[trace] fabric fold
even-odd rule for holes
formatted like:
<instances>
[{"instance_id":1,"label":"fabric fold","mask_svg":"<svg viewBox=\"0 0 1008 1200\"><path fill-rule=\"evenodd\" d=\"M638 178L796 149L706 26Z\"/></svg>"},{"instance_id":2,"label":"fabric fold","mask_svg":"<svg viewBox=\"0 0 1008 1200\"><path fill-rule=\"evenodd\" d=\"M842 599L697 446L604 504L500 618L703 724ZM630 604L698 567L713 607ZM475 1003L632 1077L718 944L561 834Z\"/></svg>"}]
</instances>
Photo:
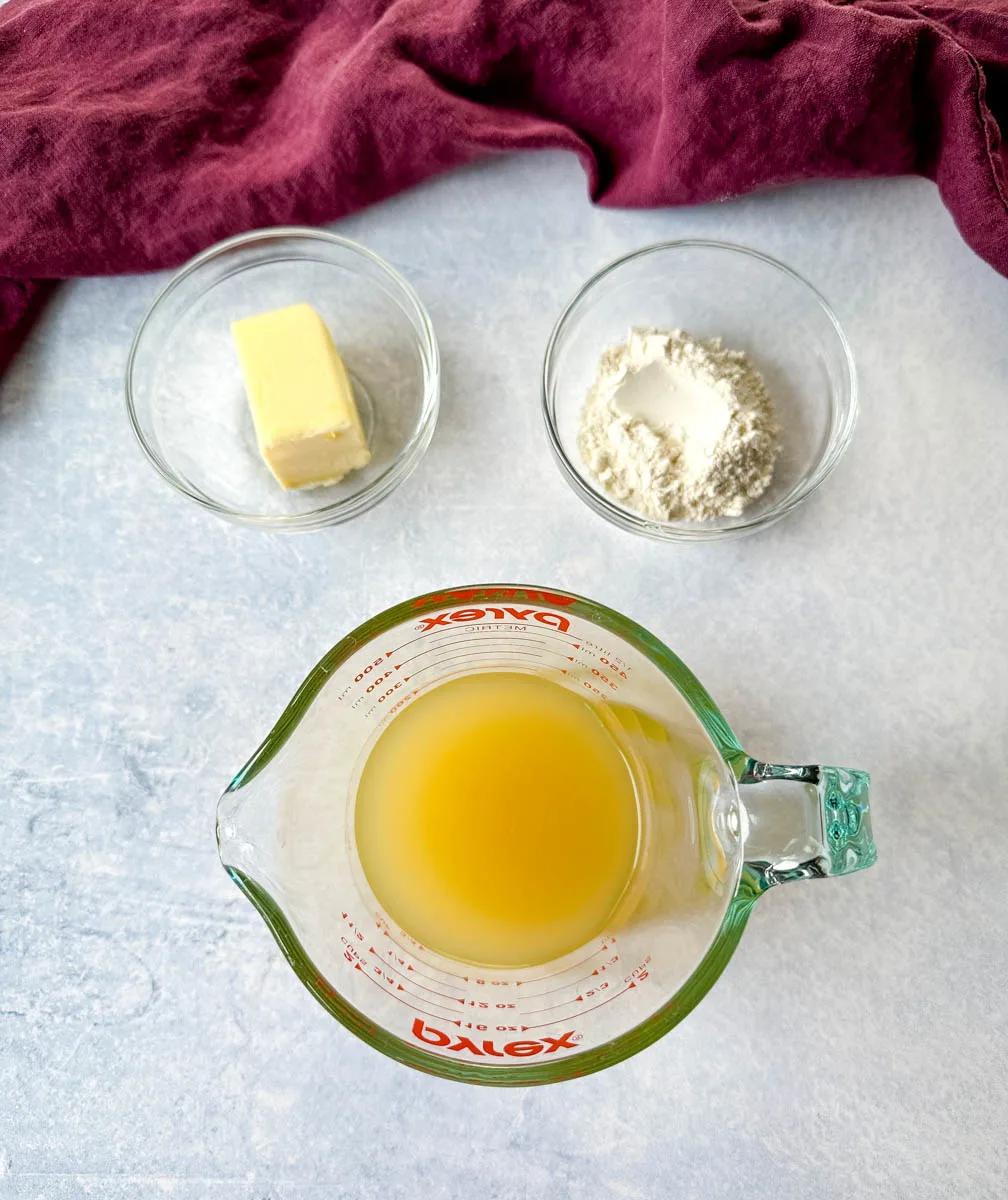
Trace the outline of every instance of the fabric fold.
<instances>
[{"instance_id":1,"label":"fabric fold","mask_svg":"<svg viewBox=\"0 0 1008 1200\"><path fill-rule=\"evenodd\" d=\"M34 280L171 267L222 237L267 224L326 223L429 177L491 152L553 147L570 150L583 162L594 201L615 206L679 205L719 199L806 179L920 174L933 178L966 242L995 268L1008 275L1008 201L1000 126L1008 111L1008 7L996 0L938 4L809 0L621 0L271 0L12 0L0 9L0 353L11 354L41 292Z\"/></svg>"}]
</instances>

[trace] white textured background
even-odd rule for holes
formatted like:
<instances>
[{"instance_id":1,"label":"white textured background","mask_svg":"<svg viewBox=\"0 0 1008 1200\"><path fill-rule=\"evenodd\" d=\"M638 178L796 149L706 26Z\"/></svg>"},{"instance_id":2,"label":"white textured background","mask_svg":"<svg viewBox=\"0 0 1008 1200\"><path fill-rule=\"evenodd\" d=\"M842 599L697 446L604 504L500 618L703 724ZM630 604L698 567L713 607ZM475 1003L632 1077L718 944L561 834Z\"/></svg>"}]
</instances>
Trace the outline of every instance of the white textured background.
<instances>
[{"instance_id":1,"label":"white textured background","mask_svg":"<svg viewBox=\"0 0 1008 1200\"><path fill-rule=\"evenodd\" d=\"M286 538L228 526L171 493L142 459L124 417L121 380L131 335L160 279L82 281L62 287L0 389L0 1197L183 1197L190 1200L584 1197L1003 1197L1008 1189L1008 938L1005 913L1008 570L1008 284L965 249L930 185L921 181L812 186L700 209L630 214L591 209L573 159L528 156L453 175L337 226L389 258L417 287L435 320L445 364L441 423L421 468L390 500L347 527ZM871 769L880 865L863 876L778 889L762 901L723 980L685 1023L644 1055L587 1080L530 1091L480 1090L433 1080L389 1062L347 1034L302 990L261 922L218 866L213 836L214 802L316 659L349 628L386 605L431 586L511 578L572 588L624 610L666 640L704 680L750 751L783 761L822 761ZM539 361L553 319L583 278L618 253L655 239L687 235L724 236L778 255L821 287L847 326L861 370L862 416L852 449L831 481L799 514L749 541L684 549L636 541L590 514L561 480L548 454L538 412Z\"/></svg>"}]
</instances>

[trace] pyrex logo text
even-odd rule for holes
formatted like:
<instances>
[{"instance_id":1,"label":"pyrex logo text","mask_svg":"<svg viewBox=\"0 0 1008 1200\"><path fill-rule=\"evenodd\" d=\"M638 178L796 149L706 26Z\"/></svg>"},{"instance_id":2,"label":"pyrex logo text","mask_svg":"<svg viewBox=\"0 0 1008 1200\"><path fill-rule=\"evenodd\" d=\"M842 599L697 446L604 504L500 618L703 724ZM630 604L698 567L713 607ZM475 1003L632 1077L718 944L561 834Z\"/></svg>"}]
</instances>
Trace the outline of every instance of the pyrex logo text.
<instances>
[{"instance_id":1,"label":"pyrex logo text","mask_svg":"<svg viewBox=\"0 0 1008 1200\"><path fill-rule=\"evenodd\" d=\"M488 607L486 608L467 608L441 613L436 616L421 618L417 629L424 633L438 626L450 627L450 623L462 623L482 621L489 619L504 621L510 619L523 622L531 619L566 633L570 626L569 620L558 613L528 608L506 607Z\"/></svg>"},{"instance_id":2,"label":"pyrex logo text","mask_svg":"<svg viewBox=\"0 0 1008 1200\"><path fill-rule=\"evenodd\" d=\"M477 1056L510 1057L530 1057L543 1053L550 1054L562 1049L578 1049L573 1041L575 1033L572 1029L558 1038L546 1037L539 1039L519 1040L508 1042L499 1051L494 1040L484 1039L479 1047L467 1037L460 1035L450 1035L425 1023L420 1017L413 1020L412 1033L418 1041L454 1052L464 1051Z\"/></svg>"}]
</instances>

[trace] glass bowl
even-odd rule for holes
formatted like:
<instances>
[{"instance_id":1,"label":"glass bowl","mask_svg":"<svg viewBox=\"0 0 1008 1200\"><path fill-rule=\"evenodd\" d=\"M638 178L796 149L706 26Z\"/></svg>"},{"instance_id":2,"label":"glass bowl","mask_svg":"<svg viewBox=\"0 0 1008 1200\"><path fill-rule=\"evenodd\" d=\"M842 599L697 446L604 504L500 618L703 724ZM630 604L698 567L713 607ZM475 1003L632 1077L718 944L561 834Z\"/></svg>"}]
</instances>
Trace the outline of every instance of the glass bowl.
<instances>
[{"instance_id":1,"label":"glass bowl","mask_svg":"<svg viewBox=\"0 0 1008 1200\"><path fill-rule=\"evenodd\" d=\"M429 315L411 286L386 262L359 244L320 230L277 227L238 236L214 245L184 266L158 294L137 330L127 364L126 396L129 419L145 454L160 475L178 491L219 516L275 530L305 530L338 523L363 513L391 493L414 469L431 441L439 407L439 352ZM284 491L260 458L230 325L235 319L304 301L319 311L346 363L372 455L371 464L326 487Z\"/></svg>"},{"instance_id":2,"label":"glass bowl","mask_svg":"<svg viewBox=\"0 0 1008 1200\"><path fill-rule=\"evenodd\" d=\"M740 246L705 240L683 240L646 246L615 261L590 278L563 311L548 341L542 373L542 406L551 448L560 468L579 496L596 512L623 529L655 539L690 542L736 537L763 528L787 515L818 488L836 466L850 442L857 417L856 374L850 345L839 321L823 297L794 271L762 253ZM659 521L643 517L606 494L589 476L577 449L579 414L592 384L602 350L625 340L632 326L683 329L702 337L720 337L728 348L744 350L762 374L773 399L780 431L780 450L770 487L738 516L705 521Z\"/></svg>"}]
</instances>

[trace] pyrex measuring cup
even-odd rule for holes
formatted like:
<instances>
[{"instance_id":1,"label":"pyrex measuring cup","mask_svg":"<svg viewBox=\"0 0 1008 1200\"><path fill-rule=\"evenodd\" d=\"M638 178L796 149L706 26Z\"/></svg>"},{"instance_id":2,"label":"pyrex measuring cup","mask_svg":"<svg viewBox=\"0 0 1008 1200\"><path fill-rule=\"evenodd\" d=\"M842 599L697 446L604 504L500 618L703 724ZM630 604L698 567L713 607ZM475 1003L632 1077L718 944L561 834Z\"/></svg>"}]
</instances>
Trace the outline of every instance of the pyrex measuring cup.
<instances>
[{"instance_id":1,"label":"pyrex measuring cup","mask_svg":"<svg viewBox=\"0 0 1008 1200\"><path fill-rule=\"evenodd\" d=\"M359 1037L402 1063L445 1077L477 1083L522 1085L562 1080L614 1064L648 1045L684 1018L713 985L734 951L756 899L773 884L856 872L876 861L868 811L868 775L825 766L776 766L749 757L700 683L668 648L619 613L562 591L525 586L485 585L452 589L411 599L375 617L336 645L311 672L253 758L241 770L219 801L217 832L222 864L263 917L299 978L325 1008ZM353 836L354 782L378 733L412 698L457 675L490 670L537 672L602 703L623 730L645 787L637 864L629 893L600 937L561 959L521 970L473 966L444 958L416 942L384 914L361 869Z\"/></svg>"}]
</instances>

